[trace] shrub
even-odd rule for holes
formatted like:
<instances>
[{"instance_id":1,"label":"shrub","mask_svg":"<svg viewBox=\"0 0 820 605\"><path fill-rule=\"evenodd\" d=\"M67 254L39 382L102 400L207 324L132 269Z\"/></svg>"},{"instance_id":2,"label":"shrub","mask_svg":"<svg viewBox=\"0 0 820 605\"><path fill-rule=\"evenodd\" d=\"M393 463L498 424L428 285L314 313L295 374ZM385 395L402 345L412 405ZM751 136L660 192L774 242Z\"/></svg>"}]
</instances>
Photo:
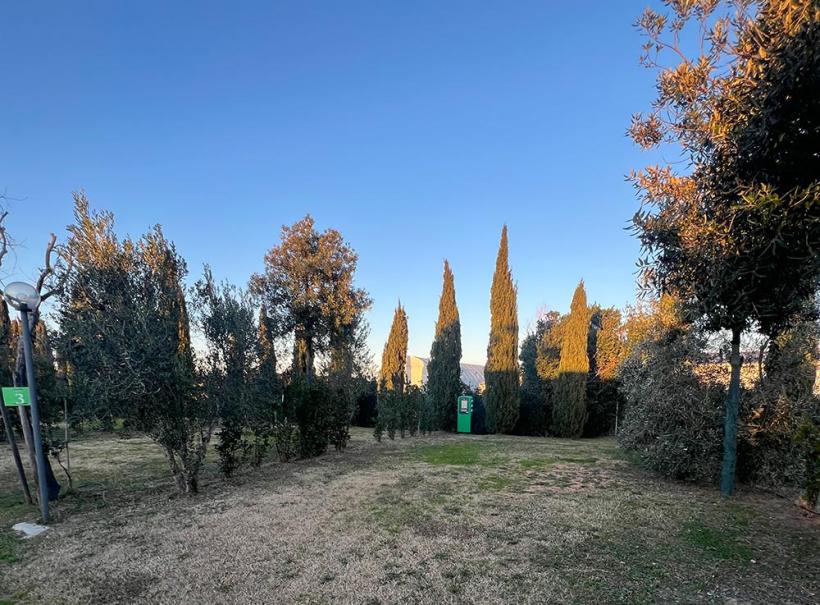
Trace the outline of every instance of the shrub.
<instances>
[{"instance_id":1,"label":"shrub","mask_svg":"<svg viewBox=\"0 0 820 605\"><path fill-rule=\"evenodd\" d=\"M741 423L738 448L738 475L742 480L769 486L787 485L796 486L803 484L807 477L806 461L811 447L809 441L797 438L818 414L818 400L813 394L815 375L814 353L817 345L817 327L809 322L780 335L771 342L762 381L744 395L741 411Z\"/></svg>"},{"instance_id":2,"label":"shrub","mask_svg":"<svg viewBox=\"0 0 820 605\"><path fill-rule=\"evenodd\" d=\"M814 417L807 417L802 424L795 437L795 441L805 447L805 468L803 484L803 505L807 508L819 513L818 504L820 504L820 416L816 405Z\"/></svg>"},{"instance_id":3,"label":"shrub","mask_svg":"<svg viewBox=\"0 0 820 605\"><path fill-rule=\"evenodd\" d=\"M420 387L413 385L409 385L405 391L401 407L402 437L405 431L411 436L415 436L418 431L421 416L426 396L425 392Z\"/></svg>"},{"instance_id":4,"label":"shrub","mask_svg":"<svg viewBox=\"0 0 820 605\"><path fill-rule=\"evenodd\" d=\"M377 417L374 432L374 437L380 442L385 431L391 441L395 438L396 432L400 425L400 408L402 396L399 391L383 388L378 392L377 407Z\"/></svg>"},{"instance_id":5,"label":"shrub","mask_svg":"<svg viewBox=\"0 0 820 605\"><path fill-rule=\"evenodd\" d=\"M712 481L718 477L722 458L722 418L724 390L714 377L695 374L694 365L704 360L703 341L695 334L674 329L665 333L661 338L640 344L621 368L622 387L626 405L623 421L618 434L618 441L621 446L636 453L644 465L673 478Z\"/></svg>"},{"instance_id":6,"label":"shrub","mask_svg":"<svg viewBox=\"0 0 820 605\"><path fill-rule=\"evenodd\" d=\"M369 380L363 386L362 390L357 394L355 411L352 422L355 426L370 427L375 427L377 409L377 393L375 380Z\"/></svg>"},{"instance_id":7,"label":"shrub","mask_svg":"<svg viewBox=\"0 0 820 605\"><path fill-rule=\"evenodd\" d=\"M331 413L329 431L329 441L337 451L343 450L346 446L350 438L349 426L353 411L353 400L349 393L337 391L331 407Z\"/></svg>"},{"instance_id":8,"label":"shrub","mask_svg":"<svg viewBox=\"0 0 820 605\"><path fill-rule=\"evenodd\" d=\"M654 339L637 346L621 368L622 394L625 399L625 413L618 435L620 446L637 453L644 465L673 478L712 481L717 478L722 460L723 414L726 398L725 367L709 363L704 353L704 340L694 333L685 333L678 329L668 329ZM747 482L775 487L805 487L807 503L816 497L819 485L818 468L817 419L820 415L819 399L813 395L815 339L801 327L779 337L774 343L762 381L742 393L739 423L737 478Z\"/></svg>"},{"instance_id":9,"label":"shrub","mask_svg":"<svg viewBox=\"0 0 820 605\"><path fill-rule=\"evenodd\" d=\"M331 439L333 407L332 402L332 394L326 385L321 380L315 379L309 383L301 377L296 377L286 389L286 409L293 409L298 427L299 455L303 457L311 457L319 455L325 452Z\"/></svg>"},{"instance_id":10,"label":"shrub","mask_svg":"<svg viewBox=\"0 0 820 605\"><path fill-rule=\"evenodd\" d=\"M236 417L223 418L219 434L219 440L215 448L219 455L219 462L220 470L226 477L230 477L241 466L241 452L246 445L243 439L241 424Z\"/></svg>"},{"instance_id":11,"label":"shrub","mask_svg":"<svg viewBox=\"0 0 820 605\"><path fill-rule=\"evenodd\" d=\"M273 439L278 457L281 462L287 462L296 458L299 452L300 438L298 426L294 424L287 419L275 422L273 429Z\"/></svg>"},{"instance_id":12,"label":"shrub","mask_svg":"<svg viewBox=\"0 0 820 605\"><path fill-rule=\"evenodd\" d=\"M587 407L588 417L583 432L583 437L594 437L613 434L616 416L623 405L620 383L616 379L603 379L597 376L590 376L587 385Z\"/></svg>"}]
</instances>

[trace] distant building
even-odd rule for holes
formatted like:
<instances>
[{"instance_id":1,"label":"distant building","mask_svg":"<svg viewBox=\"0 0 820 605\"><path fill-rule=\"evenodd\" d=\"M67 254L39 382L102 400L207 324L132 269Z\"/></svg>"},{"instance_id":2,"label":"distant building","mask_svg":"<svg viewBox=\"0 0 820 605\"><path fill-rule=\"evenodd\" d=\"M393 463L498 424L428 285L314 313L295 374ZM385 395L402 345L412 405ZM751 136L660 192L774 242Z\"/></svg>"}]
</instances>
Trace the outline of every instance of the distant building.
<instances>
[{"instance_id":1,"label":"distant building","mask_svg":"<svg viewBox=\"0 0 820 605\"><path fill-rule=\"evenodd\" d=\"M428 378L427 369L429 359L413 356L409 356L407 366L407 380L411 385L421 386L426 383ZM471 364L461 363L461 380L470 387L481 393L484 388L484 366L476 364Z\"/></svg>"}]
</instances>

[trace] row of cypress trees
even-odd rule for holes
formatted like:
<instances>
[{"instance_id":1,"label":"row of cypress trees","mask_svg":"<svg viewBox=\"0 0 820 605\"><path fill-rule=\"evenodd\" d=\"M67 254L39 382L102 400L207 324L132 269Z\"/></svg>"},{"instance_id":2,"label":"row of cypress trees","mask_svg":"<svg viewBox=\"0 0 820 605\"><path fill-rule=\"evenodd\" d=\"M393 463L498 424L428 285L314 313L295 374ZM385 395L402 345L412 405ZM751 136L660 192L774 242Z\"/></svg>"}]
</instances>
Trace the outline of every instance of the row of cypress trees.
<instances>
[{"instance_id":1,"label":"row of cypress trees","mask_svg":"<svg viewBox=\"0 0 820 605\"><path fill-rule=\"evenodd\" d=\"M485 400L488 432L512 434L518 427L521 401L520 389L521 377L519 361L517 290L512 278L509 262L507 225L502 230L491 292L491 325L485 370ZM589 331L589 314L583 280L575 290L566 326L561 336L560 353L552 414L551 432L557 437L581 437L588 416L586 401L587 380L589 372L588 341Z\"/></svg>"},{"instance_id":2,"label":"row of cypress trees","mask_svg":"<svg viewBox=\"0 0 820 605\"><path fill-rule=\"evenodd\" d=\"M426 396L417 387L406 385L406 373L408 338L407 315L400 302L395 310L390 332L383 352L378 384L377 417L374 434L379 440L385 431L392 440L398 430L403 438L406 432L413 434L420 428L424 432L435 430L454 431L456 424L455 400L464 388L460 378L461 334L459 314L456 302L454 279L449 263L445 259L442 291L439 304L439 311L428 369L428 379Z\"/></svg>"},{"instance_id":3,"label":"row of cypress trees","mask_svg":"<svg viewBox=\"0 0 820 605\"><path fill-rule=\"evenodd\" d=\"M468 389L461 381L461 328L455 292L454 276L449 263L445 259L438 317L429 361L426 401L421 402L420 394L407 392L406 375L408 337L407 314L400 302L396 308L389 336L384 348L379 378L378 412L375 433L379 439L385 430L392 439L397 430L404 434L420 425L421 429L453 431L456 427L456 399ZM502 229L490 297L491 322L485 370L485 391L483 400L486 411L486 429L492 433L513 433L519 427L521 375L519 363L517 292L509 264L508 230L505 224ZM583 280L576 289L562 334L551 425L551 433L565 437L581 437L587 418L586 392L589 369L588 346L589 316Z\"/></svg>"}]
</instances>

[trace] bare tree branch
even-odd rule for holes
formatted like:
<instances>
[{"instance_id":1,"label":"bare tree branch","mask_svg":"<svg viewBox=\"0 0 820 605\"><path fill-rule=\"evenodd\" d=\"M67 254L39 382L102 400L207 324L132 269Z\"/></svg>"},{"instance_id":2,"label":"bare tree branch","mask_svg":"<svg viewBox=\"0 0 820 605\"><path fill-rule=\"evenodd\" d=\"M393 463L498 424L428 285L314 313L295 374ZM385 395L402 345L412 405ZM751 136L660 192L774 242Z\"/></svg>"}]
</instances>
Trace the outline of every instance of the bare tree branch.
<instances>
[{"instance_id":1,"label":"bare tree branch","mask_svg":"<svg viewBox=\"0 0 820 605\"><path fill-rule=\"evenodd\" d=\"M55 295L60 294L63 290L73 265L73 256L69 255L64 247L57 245L57 237L53 232L46 247L44 265L36 284L36 289L41 295L41 301L44 301ZM53 283L49 283L49 279L56 276L56 281ZM44 293L43 289L48 285L49 287Z\"/></svg>"}]
</instances>

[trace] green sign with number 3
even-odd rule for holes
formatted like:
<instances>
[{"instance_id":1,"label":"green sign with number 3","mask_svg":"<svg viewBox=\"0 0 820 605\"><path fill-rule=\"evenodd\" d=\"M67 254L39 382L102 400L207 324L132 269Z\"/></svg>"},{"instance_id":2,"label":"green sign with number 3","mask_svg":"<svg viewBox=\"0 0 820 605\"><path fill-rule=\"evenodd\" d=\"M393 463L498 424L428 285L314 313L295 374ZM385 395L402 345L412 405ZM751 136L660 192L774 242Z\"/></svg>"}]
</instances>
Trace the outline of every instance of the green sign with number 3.
<instances>
[{"instance_id":1,"label":"green sign with number 3","mask_svg":"<svg viewBox=\"0 0 820 605\"><path fill-rule=\"evenodd\" d=\"M30 392L28 387L2 387L3 401L6 407L30 406Z\"/></svg>"}]
</instances>

